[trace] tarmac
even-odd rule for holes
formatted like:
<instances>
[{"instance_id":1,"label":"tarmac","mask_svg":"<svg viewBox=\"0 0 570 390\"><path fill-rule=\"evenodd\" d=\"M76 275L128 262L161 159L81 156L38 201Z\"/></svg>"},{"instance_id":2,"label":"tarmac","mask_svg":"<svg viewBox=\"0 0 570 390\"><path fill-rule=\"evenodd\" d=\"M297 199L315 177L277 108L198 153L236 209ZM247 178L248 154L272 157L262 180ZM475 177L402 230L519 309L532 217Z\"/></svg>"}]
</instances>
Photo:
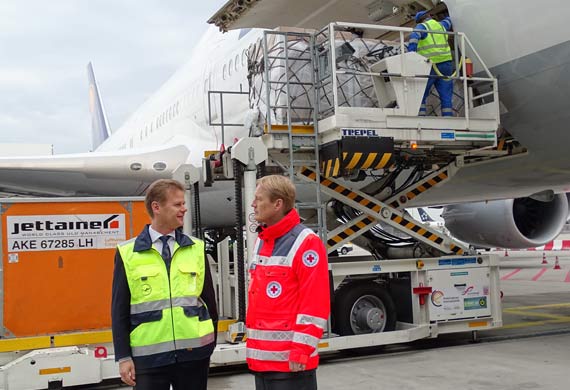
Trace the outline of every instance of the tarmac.
<instances>
[{"instance_id":1,"label":"tarmac","mask_svg":"<svg viewBox=\"0 0 570 390\"><path fill-rule=\"evenodd\" d=\"M389 389L454 390L459 388L472 390L513 389L567 389L569 385L570 349L570 282L566 281L566 276L570 271L570 254L559 254L560 271L554 269L554 253L547 256L548 265L542 265L542 252L527 254L512 252L501 260L501 279L519 268L516 274L501 281L501 288L503 292L503 328L478 333L478 342L474 343L470 333L465 333L441 336L437 339L383 348L378 353L358 356L335 355L324 358L317 372L319 389ZM213 371L208 388L212 390L254 388L253 376L240 367L237 372L226 373ZM532 280L543 268L547 268L539 278Z\"/></svg>"},{"instance_id":2,"label":"tarmac","mask_svg":"<svg viewBox=\"0 0 570 390\"><path fill-rule=\"evenodd\" d=\"M477 332L476 343L470 332L440 336L436 339L416 341L412 343L387 346L367 354L351 355L340 353L324 356L317 371L319 389L399 389L443 390L452 389L484 390L503 389L549 389L556 390L569 388L570 346L570 281L567 277L570 273L570 253L550 253L547 258L548 264L542 264L542 251L533 254L512 252L501 260L501 289L503 293L503 328ZM208 386L211 390L234 389L254 389L254 378L243 365L229 368L213 368ZM554 255L559 255L559 269L555 269Z\"/></svg>"}]
</instances>

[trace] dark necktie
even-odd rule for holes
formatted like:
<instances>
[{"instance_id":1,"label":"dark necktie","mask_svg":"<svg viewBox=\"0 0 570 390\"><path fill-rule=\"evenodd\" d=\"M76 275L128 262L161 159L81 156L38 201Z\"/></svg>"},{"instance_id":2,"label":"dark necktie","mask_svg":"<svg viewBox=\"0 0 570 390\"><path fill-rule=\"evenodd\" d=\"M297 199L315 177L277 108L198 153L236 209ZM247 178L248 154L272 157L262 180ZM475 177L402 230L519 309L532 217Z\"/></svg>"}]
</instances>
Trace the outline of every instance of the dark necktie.
<instances>
[{"instance_id":1,"label":"dark necktie","mask_svg":"<svg viewBox=\"0 0 570 390\"><path fill-rule=\"evenodd\" d=\"M162 236L158 239L160 239L163 245L162 248L162 254L161 252L162 257L167 264L169 264L171 259L171 254L168 242L170 236Z\"/></svg>"}]
</instances>

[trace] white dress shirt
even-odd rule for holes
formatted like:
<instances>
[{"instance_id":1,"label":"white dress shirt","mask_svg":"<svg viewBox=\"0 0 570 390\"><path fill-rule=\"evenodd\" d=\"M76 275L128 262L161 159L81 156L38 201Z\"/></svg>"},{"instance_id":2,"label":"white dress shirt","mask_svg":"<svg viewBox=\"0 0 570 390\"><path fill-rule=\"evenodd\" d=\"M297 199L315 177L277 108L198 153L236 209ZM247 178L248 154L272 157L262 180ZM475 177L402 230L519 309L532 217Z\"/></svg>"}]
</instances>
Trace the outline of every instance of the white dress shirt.
<instances>
[{"instance_id":1,"label":"white dress shirt","mask_svg":"<svg viewBox=\"0 0 570 390\"><path fill-rule=\"evenodd\" d=\"M150 225L149 228L149 234L154 248L159 252L157 253L162 254L162 250L163 246L162 241L159 239L164 235L154 230ZM174 255L175 232L173 231L166 235L169 236L168 243L171 255Z\"/></svg>"}]
</instances>

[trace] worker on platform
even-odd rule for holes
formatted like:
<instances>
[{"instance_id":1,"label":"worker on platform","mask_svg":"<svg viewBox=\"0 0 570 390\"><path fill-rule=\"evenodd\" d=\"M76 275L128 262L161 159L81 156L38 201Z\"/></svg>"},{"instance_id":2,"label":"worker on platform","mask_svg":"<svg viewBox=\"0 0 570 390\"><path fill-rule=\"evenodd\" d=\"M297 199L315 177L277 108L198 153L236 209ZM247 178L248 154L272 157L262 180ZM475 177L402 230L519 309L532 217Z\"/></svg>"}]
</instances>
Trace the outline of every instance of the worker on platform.
<instances>
[{"instance_id":1,"label":"worker on platform","mask_svg":"<svg viewBox=\"0 0 570 390\"><path fill-rule=\"evenodd\" d=\"M251 279L250 283L246 321L247 331L246 357L249 368L255 373L255 390L317 390L316 369L319 362L318 343L326 327L330 309L330 292L328 270L327 252L320 238L310 229L301 224L299 215L294 208L295 186L287 177L271 174L258 180L253 204L255 218L260 224L259 236L254 247L249 270Z\"/></svg>"},{"instance_id":2,"label":"worker on platform","mask_svg":"<svg viewBox=\"0 0 570 390\"><path fill-rule=\"evenodd\" d=\"M115 257L112 294L112 330L115 354L122 381L138 390L156 390L183 389L206 390L210 358L216 344L216 330L218 317L212 280L208 263L206 259L203 241L187 236L180 230L186 210L184 188L179 182L172 180L158 180L149 187L145 199L145 206L152 220L137 237L118 245Z\"/></svg>"},{"instance_id":3,"label":"worker on platform","mask_svg":"<svg viewBox=\"0 0 570 390\"><path fill-rule=\"evenodd\" d=\"M453 81L442 76L452 76L454 69L451 50L448 41L449 34L436 33L451 30L452 24L449 17L444 18L441 22L434 20L431 16L429 12L424 10L418 12L415 16L416 30L424 30L412 32L409 39L408 51L418 53L425 57L432 63L431 76L428 80L419 113L420 116L426 116L426 101L434 84L439 95L441 103L441 108L442 116L453 116L452 100L453 92Z\"/></svg>"}]
</instances>

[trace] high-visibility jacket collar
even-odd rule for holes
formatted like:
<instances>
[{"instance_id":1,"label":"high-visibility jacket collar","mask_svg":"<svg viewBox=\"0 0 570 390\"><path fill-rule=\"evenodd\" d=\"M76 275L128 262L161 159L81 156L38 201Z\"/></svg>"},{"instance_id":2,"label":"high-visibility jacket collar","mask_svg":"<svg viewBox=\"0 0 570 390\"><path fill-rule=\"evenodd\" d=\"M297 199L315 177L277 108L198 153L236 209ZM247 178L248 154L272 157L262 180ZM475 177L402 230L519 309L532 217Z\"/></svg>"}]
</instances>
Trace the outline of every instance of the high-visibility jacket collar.
<instances>
[{"instance_id":1,"label":"high-visibility jacket collar","mask_svg":"<svg viewBox=\"0 0 570 390\"><path fill-rule=\"evenodd\" d=\"M272 241L288 232L294 227L300 223L300 218L298 213L295 208L293 209L285 215L284 218L275 224L270 226L262 227L259 236L260 239L265 240Z\"/></svg>"},{"instance_id":2,"label":"high-visibility jacket collar","mask_svg":"<svg viewBox=\"0 0 570 390\"><path fill-rule=\"evenodd\" d=\"M148 229L150 225L146 225L141 233L137 236L133 250L135 252L141 252L152 248L152 241ZM181 228L175 230L175 241L180 247L184 247L194 245L194 242L189 237L182 233Z\"/></svg>"}]
</instances>

